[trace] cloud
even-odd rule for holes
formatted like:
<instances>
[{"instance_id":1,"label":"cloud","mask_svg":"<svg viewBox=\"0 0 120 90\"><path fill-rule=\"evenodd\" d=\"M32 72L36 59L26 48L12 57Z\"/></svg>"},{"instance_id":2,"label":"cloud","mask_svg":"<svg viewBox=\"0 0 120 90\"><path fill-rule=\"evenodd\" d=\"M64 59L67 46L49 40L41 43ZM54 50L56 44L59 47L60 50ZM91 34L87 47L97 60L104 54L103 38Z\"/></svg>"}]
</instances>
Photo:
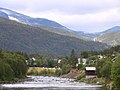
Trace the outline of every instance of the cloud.
<instances>
[{"instance_id":1,"label":"cloud","mask_svg":"<svg viewBox=\"0 0 120 90\"><path fill-rule=\"evenodd\" d=\"M116 9L112 9L105 11L97 12L93 13L81 14L68 14L64 12L60 12L55 10L43 12L41 13L29 13L29 15L36 17L48 18L48 19L57 21L58 22L70 28L70 29L77 30L82 30L86 31L85 30L89 32L95 32L104 30L116 25L120 25L120 16L119 18L120 12L120 8L114 8Z\"/></svg>"},{"instance_id":2,"label":"cloud","mask_svg":"<svg viewBox=\"0 0 120 90\"><path fill-rule=\"evenodd\" d=\"M1 0L0 2L0 6L3 7L11 9L34 17L38 17L50 19L58 22L69 28L73 29L74 30L82 30L86 31L91 32L101 31L113 26L118 25L120 25L120 16L119 18L120 12L120 0Z\"/></svg>"},{"instance_id":3,"label":"cloud","mask_svg":"<svg viewBox=\"0 0 120 90\"><path fill-rule=\"evenodd\" d=\"M19 9L23 10L36 11L40 12L43 11L47 11L55 9L59 11L61 11L71 14L77 14L77 13L81 14L94 12L99 11L105 10L113 8L120 7L120 1L118 0L2 0L1 2L0 0L0 4L3 4L0 6L4 5L2 6L10 7L14 9Z\"/></svg>"}]
</instances>

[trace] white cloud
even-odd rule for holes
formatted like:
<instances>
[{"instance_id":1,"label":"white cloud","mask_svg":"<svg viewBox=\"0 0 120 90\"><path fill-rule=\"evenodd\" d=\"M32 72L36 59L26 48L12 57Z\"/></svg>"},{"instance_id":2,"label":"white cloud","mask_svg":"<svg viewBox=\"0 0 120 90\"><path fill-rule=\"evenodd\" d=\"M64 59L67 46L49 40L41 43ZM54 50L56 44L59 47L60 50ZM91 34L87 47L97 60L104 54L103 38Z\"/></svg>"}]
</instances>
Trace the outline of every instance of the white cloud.
<instances>
[{"instance_id":1,"label":"white cloud","mask_svg":"<svg viewBox=\"0 0 120 90\"><path fill-rule=\"evenodd\" d=\"M56 9L60 11L64 11L64 12L68 13L72 14L71 13L75 14L80 13L89 13L98 11L105 10L112 8L120 7L120 1L118 0L1 0L0 3L1 6L4 6L10 8L8 7L15 9L15 10L18 9L16 10L20 9L23 10L36 11L38 12L51 10L54 9Z\"/></svg>"},{"instance_id":2,"label":"white cloud","mask_svg":"<svg viewBox=\"0 0 120 90\"><path fill-rule=\"evenodd\" d=\"M83 14L68 14L64 12L61 12L54 10L49 11L40 13L33 13L35 14L31 13L31 15L29 12L29 15L36 17L46 18L57 21L58 22L74 30L86 30L90 32L101 31L103 28L104 30L107 29L109 27L111 27L115 25L120 25L120 19L119 14L120 16L120 12L119 8L114 8L116 9L111 9L107 11L93 13Z\"/></svg>"},{"instance_id":3,"label":"white cloud","mask_svg":"<svg viewBox=\"0 0 120 90\"><path fill-rule=\"evenodd\" d=\"M120 25L120 16L119 18L120 12L120 0L1 0L0 2L0 6L9 8L10 9L15 10L22 13L35 17L45 18L49 19L54 20L72 29L77 30L85 30L89 32L93 32L101 30L104 30L108 28L116 25Z\"/></svg>"}]
</instances>

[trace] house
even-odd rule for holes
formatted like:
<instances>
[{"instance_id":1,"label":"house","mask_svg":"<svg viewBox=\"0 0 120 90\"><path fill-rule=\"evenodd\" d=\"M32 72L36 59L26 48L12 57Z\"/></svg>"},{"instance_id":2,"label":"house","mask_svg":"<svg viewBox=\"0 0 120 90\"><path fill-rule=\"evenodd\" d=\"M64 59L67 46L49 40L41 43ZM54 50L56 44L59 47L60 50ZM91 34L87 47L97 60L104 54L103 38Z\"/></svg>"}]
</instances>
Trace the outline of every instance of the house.
<instances>
[{"instance_id":1,"label":"house","mask_svg":"<svg viewBox=\"0 0 120 90\"><path fill-rule=\"evenodd\" d=\"M83 65L86 65L87 59L86 58L82 58Z\"/></svg>"},{"instance_id":2,"label":"house","mask_svg":"<svg viewBox=\"0 0 120 90\"><path fill-rule=\"evenodd\" d=\"M96 76L96 72L95 74L96 70L96 67L86 67L85 70L86 78L95 78Z\"/></svg>"},{"instance_id":3,"label":"house","mask_svg":"<svg viewBox=\"0 0 120 90\"><path fill-rule=\"evenodd\" d=\"M71 69L70 73L74 73L78 72L78 69L76 68L72 68L74 69Z\"/></svg>"},{"instance_id":4,"label":"house","mask_svg":"<svg viewBox=\"0 0 120 90\"><path fill-rule=\"evenodd\" d=\"M111 58L112 56L112 58L113 63L116 59L116 58L115 54L112 54Z\"/></svg>"},{"instance_id":5,"label":"house","mask_svg":"<svg viewBox=\"0 0 120 90\"><path fill-rule=\"evenodd\" d=\"M100 60L104 58L102 55L98 55L98 57Z\"/></svg>"}]
</instances>

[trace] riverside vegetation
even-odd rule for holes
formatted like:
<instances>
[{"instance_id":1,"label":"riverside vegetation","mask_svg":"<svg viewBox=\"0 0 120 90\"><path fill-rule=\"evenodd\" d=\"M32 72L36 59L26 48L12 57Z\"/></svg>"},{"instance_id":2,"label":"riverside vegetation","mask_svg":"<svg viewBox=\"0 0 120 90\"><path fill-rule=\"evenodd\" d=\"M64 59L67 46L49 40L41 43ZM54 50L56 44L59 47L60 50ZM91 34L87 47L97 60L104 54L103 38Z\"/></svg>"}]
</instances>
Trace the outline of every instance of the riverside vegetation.
<instances>
[{"instance_id":1,"label":"riverside vegetation","mask_svg":"<svg viewBox=\"0 0 120 90\"><path fill-rule=\"evenodd\" d=\"M91 51L81 52L80 56L79 57L88 59L85 65L81 64L84 63L81 61L79 65L76 66L76 63L78 63L78 55L74 52L76 51L72 50L70 56L60 57L45 56L43 55L28 55L14 52L10 52L4 51L1 50L0 55L0 80L3 81L8 80L12 80L16 78L20 78L25 76L26 74L26 73L30 75L37 75L60 76L66 74L72 75L69 73L72 68L78 68L79 71L75 73L73 73L74 75L72 76L77 76L76 79L81 82L85 82L102 84L108 87L116 88L120 89L120 50L120 46L116 46L109 49L105 50L101 52L97 52ZM86 66L92 66L96 67L97 70L96 71L97 78L91 79L85 79L85 74L84 70ZM31 63L31 59L29 59L29 57L33 57L37 59L33 61L33 67L32 64L31 64L32 68L30 67L27 73L27 67L25 60L29 61L27 63ZM101 58L97 56L102 56L102 58ZM45 67L43 68L38 68L40 67ZM53 59L56 58L58 59ZM51 69L52 68L54 69Z\"/></svg>"},{"instance_id":2,"label":"riverside vegetation","mask_svg":"<svg viewBox=\"0 0 120 90\"><path fill-rule=\"evenodd\" d=\"M0 50L0 82L3 83L1 82L11 81L15 81L21 78L24 78L26 75L27 69L27 65L26 64L24 55L22 53L12 52Z\"/></svg>"}]
</instances>

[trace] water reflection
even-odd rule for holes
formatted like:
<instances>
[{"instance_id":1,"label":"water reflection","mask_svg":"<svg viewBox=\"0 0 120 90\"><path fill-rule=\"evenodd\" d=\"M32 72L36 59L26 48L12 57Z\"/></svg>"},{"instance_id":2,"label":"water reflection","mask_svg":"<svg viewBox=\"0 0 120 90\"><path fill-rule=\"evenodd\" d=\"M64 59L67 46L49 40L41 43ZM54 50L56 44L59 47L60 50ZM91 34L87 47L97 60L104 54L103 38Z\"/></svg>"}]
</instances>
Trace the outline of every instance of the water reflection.
<instances>
[{"instance_id":1,"label":"water reflection","mask_svg":"<svg viewBox=\"0 0 120 90\"><path fill-rule=\"evenodd\" d=\"M0 90L100 90L100 87L102 86L98 85L95 85L83 83L75 82L74 79L63 78L57 77L51 77L35 76L28 76L32 79L30 80L19 83L13 84L3 84L2 83L1 88Z\"/></svg>"}]
</instances>

